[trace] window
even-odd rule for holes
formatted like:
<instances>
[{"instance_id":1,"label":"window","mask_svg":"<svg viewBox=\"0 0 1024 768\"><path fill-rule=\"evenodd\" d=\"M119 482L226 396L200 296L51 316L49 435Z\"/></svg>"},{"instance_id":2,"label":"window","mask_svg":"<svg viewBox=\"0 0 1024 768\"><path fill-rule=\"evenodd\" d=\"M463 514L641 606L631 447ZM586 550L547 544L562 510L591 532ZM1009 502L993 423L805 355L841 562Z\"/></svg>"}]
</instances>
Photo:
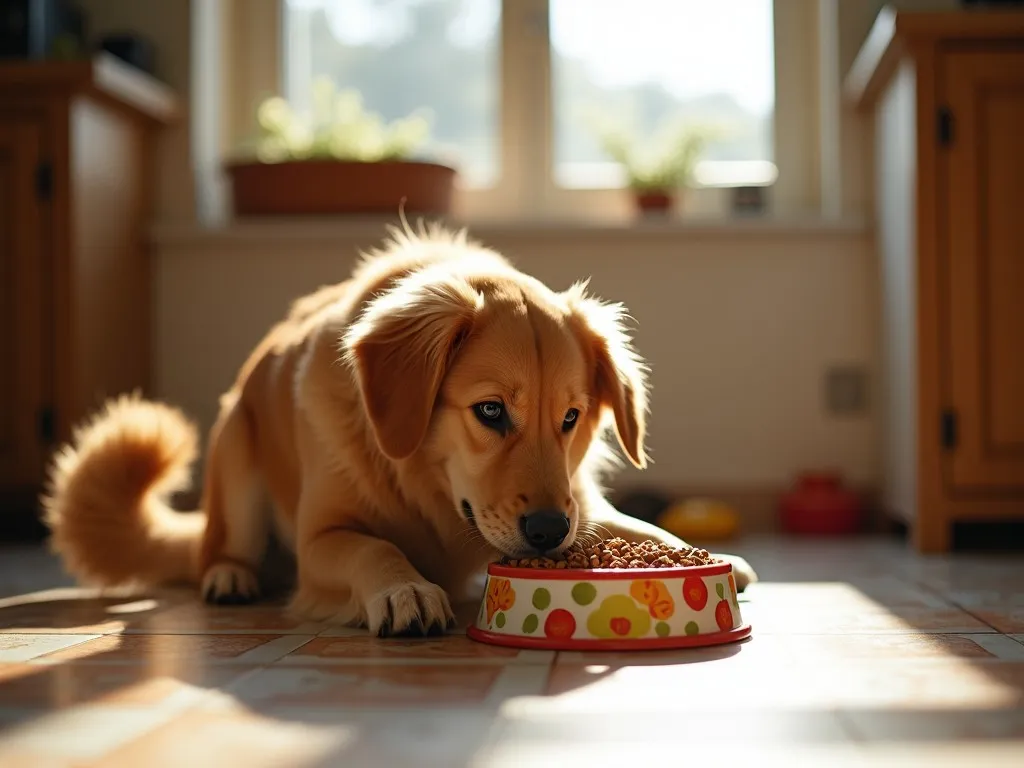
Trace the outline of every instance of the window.
<instances>
[{"instance_id":1,"label":"window","mask_svg":"<svg viewBox=\"0 0 1024 768\"><path fill-rule=\"evenodd\" d=\"M837 78L827 74L836 48L819 40L833 23L819 0L248 0L231 4L221 26L229 43L229 56L211 52L228 62L222 103L226 104L224 142L238 142L251 130L252 105L269 92L282 93L301 110L309 105L314 78L326 74L338 88L359 89L366 106L390 121L422 108L432 116L430 155L455 164L461 173L455 215L466 220L567 219L626 221L633 215L630 198L621 191L625 175L602 150L602 128L626 128L642 141L674 121L715 131L696 170L696 188L685 195L684 216L727 216L731 198L719 187L753 183L773 183L769 199L774 213L800 215L822 211L824 188L838 188Z\"/></svg>"},{"instance_id":2,"label":"window","mask_svg":"<svg viewBox=\"0 0 1024 768\"><path fill-rule=\"evenodd\" d=\"M703 154L705 183L761 181L771 167L774 78L772 0L550 0L550 34L552 49L555 178L560 186L573 188L622 186L622 170L608 160L601 146L601 135L609 131L624 132L638 142L655 142L660 132L675 128L714 131Z\"/></svg>"},{"instance_id":3,"label":"window","mask_svg":"<svg viewBox=\"0 0 1024 768\"><path fill-rule=\"evenodd\" d=\"M500 0L285 0L284 95L298 111L310 109L312 84L317 77L328 76L339 89L358 89L366 107L389 121L421 110L431 119L431 144L425 148L433 157L456 164L470 186L484 186L494 183L498 174L498 39Z\"/></svg>"}]
</instances>

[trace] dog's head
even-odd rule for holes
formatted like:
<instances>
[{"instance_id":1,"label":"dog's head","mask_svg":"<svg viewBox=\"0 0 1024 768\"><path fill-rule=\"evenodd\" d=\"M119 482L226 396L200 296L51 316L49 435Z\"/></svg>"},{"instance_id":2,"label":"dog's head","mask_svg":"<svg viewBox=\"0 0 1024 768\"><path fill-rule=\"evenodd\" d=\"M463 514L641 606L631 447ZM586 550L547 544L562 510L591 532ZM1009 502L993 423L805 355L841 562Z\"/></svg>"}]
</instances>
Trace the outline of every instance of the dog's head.
<instances>
[{"instance_id":1,"label":"dog's head","mask_svg":"<svg viewBox=\"0 0 1024 768\"><path fill-rule=\"evenodd\" d=\"M647 396L643 365L633 351L623 327L623 309L588 296L582 283L560 294L509 268L478 272L456 270L448 265L415 272L374 300L345 336L344 344L357 373L365 408L381 451L395 462L415 457L438 473L455 512L472 521L490 544L512 558L560 552L574 541L579 520L570 482L593 443L613 421L622 448L635 466L645 466L644 438Z\"/></svg>"}]
</instances>

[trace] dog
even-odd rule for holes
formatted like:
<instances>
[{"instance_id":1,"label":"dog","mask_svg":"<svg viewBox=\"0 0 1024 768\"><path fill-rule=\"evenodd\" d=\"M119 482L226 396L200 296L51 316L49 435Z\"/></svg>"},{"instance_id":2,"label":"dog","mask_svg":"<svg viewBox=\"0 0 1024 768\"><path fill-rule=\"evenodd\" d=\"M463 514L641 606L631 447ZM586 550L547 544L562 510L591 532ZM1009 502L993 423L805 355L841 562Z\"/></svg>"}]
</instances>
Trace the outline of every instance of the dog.
<instances>
[{"instance_id":1,"label":"dog","mask_svg":"<svg viewBox=\"0 0 1024 768\"><path fill-rule=\"evenodd\" d=\"M294 555L293 610L310 619L364 627L382 637L439 634L454 625L453 601L471 598L474 578L499 557L556 556L581 537L647 539L684 547L678 537L617 511L604 497L600 481L609 462L612 432L632 465L646 466L647 371L625 328L625 308L589 296L585 282L559 293L516 269L502 256L449 229L403 226L363 259L349 280L299 299L253 351L221 403L209 440L201 508L196 515L173 510L167 498L187 485L197 450L197 431L180 411L130 394L109 402L55 455L42 501L53 547L79 581L102 586L196 584L211 603L248 603L261 597L260 569L270 540L277 539ZM733 564L740 590L757 578L745 559L721 555Z\"/></svg>"}]
</instances>

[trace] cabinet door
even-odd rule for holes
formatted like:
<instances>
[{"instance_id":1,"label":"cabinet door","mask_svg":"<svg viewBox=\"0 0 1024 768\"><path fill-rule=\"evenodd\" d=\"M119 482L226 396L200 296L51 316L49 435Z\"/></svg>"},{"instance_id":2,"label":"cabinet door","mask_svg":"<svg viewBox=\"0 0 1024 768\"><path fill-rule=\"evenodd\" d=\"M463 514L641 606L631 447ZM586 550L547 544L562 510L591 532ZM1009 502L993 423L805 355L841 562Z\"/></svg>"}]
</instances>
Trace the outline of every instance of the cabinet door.
<instances>
[{"instance_id":1,"label":"cabinet door","mask_svg":"<svg viewBox=\"0 0 1024 768\"><path fill-rule=\"evenodd\" d=\"M29 118L22 119L14 115L0 113L0 372L0 484L5 488L32 486L41 480L48 447L41 439L39 421L48 397L46 358L49 344L44 325L47 315L44 305L45 215L45 210L38 197L37 174L41 158L41 126Z\"/></svg>"},{"instance_id":2,"label":"cabinet door","mask_svg":"<svg viewBox=\"0 0 1024 768\"><path fill-rule=\"evenodd\" d=\"M954 487L966 491L1017 493L1024 491L1024 50L950 52L944 57L942 97L952 117L952 133L948 146L940 149L941 199L945 204L946 234L943 332L946 338L945 380L944 387L953 418L948 421L950 443L947 475Z\"/></svg>"}]
</instances>

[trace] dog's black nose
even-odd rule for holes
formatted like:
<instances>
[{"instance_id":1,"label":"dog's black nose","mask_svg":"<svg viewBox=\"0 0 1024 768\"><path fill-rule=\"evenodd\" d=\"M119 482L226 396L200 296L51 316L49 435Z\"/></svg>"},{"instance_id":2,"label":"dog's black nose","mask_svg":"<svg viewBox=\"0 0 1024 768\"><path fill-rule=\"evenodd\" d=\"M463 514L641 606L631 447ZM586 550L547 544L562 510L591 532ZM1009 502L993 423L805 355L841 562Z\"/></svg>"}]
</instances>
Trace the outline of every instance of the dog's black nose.
<instances>
[{"instance_id":1,"label":"dog's black nose","mask_svg":"<svg viewBox=\"0 0 1024 768\"><path fill-rule=\"evenodd\" d=\"M569 532L570 526L569 520L563 512L556 510L539 510L520 517L520 528L530 546L543 553L558 547L565 539Z\"/></svg>"}]
</instances>

